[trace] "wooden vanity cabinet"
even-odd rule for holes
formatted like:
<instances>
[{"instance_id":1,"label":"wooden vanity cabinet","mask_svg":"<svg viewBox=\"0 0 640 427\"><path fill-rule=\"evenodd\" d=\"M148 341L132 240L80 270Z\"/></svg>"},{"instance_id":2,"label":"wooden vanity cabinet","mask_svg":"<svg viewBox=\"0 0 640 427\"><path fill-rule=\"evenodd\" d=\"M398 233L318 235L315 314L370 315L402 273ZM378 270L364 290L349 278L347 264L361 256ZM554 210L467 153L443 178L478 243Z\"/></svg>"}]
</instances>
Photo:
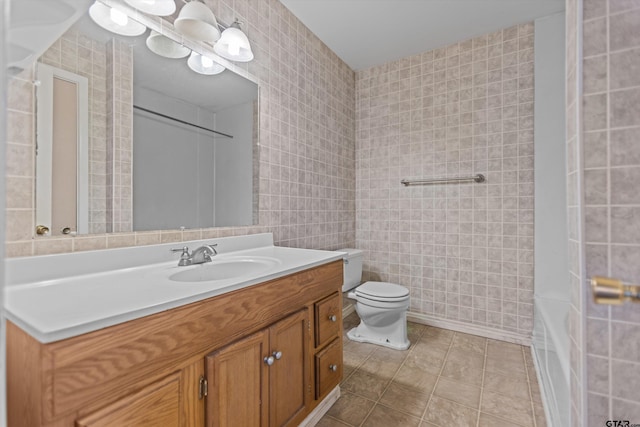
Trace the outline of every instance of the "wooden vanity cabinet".
<instances>
[{"instance_id":1,"label":"wooden vanity cabinet","mask_svg":"<svg viewBox=\"0 0 640 427\"><path fill-rule=\"evenodd\" d=\"M225 294L71 338L47 344L40 343L12 323L7 321L7 402L9 427L125 427L276 426L296 426L321 402L323 395L339 383L338 375L317 375L318 357L330 353L337 358L339 353L341 378L342 346L330 347L341 334L341 312L336 313L339 332L331 334L327 341L317 346L315 338L319 331L318 308L329 298L339 297L343 274L340 260ZM273 364L269 366L264 360L274 356ZM319 379L322 379L321 393L317 393ZM273 353L282 353L279 360Z\"/></svg>"},{"instance_id":2,"label":"wooden vanity cabinet","mask_svg":"<svg viewBox=\"0 0 640 427\"><path fill-rule=\"evenodd\" d=\"M305 309L288 317L265 329L215 352L207 356L207 377L209 393L207 401L207 427L233 426L296 426L306 415L306 409L311 397L309 379L308 337L309 325L308 311Z\"/></svg>"}]
</instances>

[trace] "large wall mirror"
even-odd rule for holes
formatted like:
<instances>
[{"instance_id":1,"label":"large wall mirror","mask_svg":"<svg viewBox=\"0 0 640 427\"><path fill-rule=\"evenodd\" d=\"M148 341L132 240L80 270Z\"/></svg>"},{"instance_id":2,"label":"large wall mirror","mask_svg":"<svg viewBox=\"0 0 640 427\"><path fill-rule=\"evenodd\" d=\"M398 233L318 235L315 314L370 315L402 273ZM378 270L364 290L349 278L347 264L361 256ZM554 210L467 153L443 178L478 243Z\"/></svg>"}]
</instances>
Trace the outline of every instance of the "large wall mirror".
<instances>
[{"instance_id":1,"label":"large wall mirror","mask_svg":"<svg viewBox=\"0 0 640 427\"><path fill-rule=\"evenodd\" d=\"M228 69L217 75L198 75L188 67L186 59L170 59L151 52L145 44L150 32L137 37L118 36L99 27L86 14L38 59L36 72L37 86L36 226L46 226L50 235L240 226L256 224L258 211L258 85Z\"/></svg>"}]
</instances>

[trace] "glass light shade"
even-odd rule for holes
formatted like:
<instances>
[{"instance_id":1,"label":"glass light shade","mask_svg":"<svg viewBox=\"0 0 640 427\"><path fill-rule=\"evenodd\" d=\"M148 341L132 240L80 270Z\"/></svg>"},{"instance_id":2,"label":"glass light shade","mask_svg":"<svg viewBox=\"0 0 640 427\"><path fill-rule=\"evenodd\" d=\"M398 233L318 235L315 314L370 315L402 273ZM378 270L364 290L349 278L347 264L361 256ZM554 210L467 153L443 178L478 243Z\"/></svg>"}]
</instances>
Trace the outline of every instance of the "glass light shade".
<instances>
[{"instance_id":1,"label":"glass light shade","mask_svg":"<svg viewBox=\"0 0 640 427\"><path fill-rule=\"evenodd\" d=\"M96 24L109 31L120 35L129 36L138 36L142 34L146 31L146 26L128 17L122 12L114 10L112 14L112 8L100 2L96 2L89 8L89 15Z\"/></svg>"},{"instance_id":2,"label":"glass light shade","mask_svg":"<svg viewBox=\"0 0 640 427\"><path fill-rule=\"evenodd\" d=\"M254 56L247 36L237 27L237 22L228 28L224 30L221 37L215 45L214 50L217 54L225 58L233 61L246 62L253 60Z\"/></svg>"},{"instance_id":3,"label":"glass light shade","mask_svg":"<svg viewBox=\"0 0 640 427\"><path fill-rule=\"evenodd\" d=\"M189 67L194 71L200 74L209 75L213 75L218 74L224 71L225 67L215 62L210 58L203 56L198 53L192 51L190 56L187 62Z\"/></svg>"},{"instance_id":4,"label":"glass light shade","mask_svg":"<svg viewBox=\"0 0 640 427\"><path fill-rule=\"evenodd\" d=\"M216 19L212 11L204 4L197 1L192 1L183 6L179 14L178 18L174 21L174 25L177 31L186 36L194 40L209 42L213 43L220 38L220 33Z\"/></svg>"},{"instance_id":5,"label":"glass light shade","mask_svg":"<svg viewBox=\"0 0 640 427\"><path fill-rule=\"evenodd\" d=\"M150 35L146 38L146 45L150 50L158 55L168 58L183 58L189 55L191 51L190 49L151 29Z\"/></svg>"},{"instance_id":6,"label":"glass light shade","mask_svg":"<svg viewBox=\"0 0 640 427\"><path fill-rule=\"evenodd\" d=\"M149 14L159 16L168 16L174 13L176 9L176 5L174 0L125 0L126 3L140 11Z\"/></svg>"}]
</instances>

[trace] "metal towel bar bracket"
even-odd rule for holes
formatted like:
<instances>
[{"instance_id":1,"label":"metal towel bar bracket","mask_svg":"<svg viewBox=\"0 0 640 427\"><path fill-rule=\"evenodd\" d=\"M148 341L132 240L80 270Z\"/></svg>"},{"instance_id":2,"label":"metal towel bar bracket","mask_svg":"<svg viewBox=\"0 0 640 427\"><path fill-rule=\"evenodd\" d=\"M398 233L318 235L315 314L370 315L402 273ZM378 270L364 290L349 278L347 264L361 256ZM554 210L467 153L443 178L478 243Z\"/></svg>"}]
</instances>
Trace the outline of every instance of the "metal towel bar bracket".
<instances>
[{"instance_id":1,"label":"metal towel bar bracket","mask_svg":"<svg viewBox=\"0 0 640 427\"><path fill-rule=\"evenodd\" d=\"M442 183L461 182L467 182L472 181L477 183L481 183L486 181L485 175L481 174L476 174L475 176L465 177L443 178L439 178L420 180L407 180L405 179L401 180L401 184L405 186L416 185L421 185Z\"/></svg>"}]
</instances>

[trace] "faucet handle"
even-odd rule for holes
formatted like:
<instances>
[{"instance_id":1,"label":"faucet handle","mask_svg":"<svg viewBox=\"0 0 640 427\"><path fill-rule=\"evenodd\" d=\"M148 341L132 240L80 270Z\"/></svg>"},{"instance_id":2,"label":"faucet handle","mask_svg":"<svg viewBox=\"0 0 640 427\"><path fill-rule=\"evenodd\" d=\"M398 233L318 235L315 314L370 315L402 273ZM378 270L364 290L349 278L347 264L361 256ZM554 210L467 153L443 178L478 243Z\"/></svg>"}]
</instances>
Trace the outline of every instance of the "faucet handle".
<instances>
[{"instance_id":1,"label":"faucet handle","mask_svg":"<svg viewBox=\"0 0 640 427\"><path fill-rule=\"evenodd\" d=\"M179 266L183 266L191 264L191 255L189 252L189 247L185 246L181 248L173 248L169 250L172 252L182 252L180 257Z\"/></svg>"},{"instance_id":2,"label":"faucet handle","mask_svg":"<svg viewBox=\"0 0 640 427\"><path fill-rule=\"evenodd\" d=\"M216 255L218 254L218 253L216 249L214 248L218 246L218 245L218 244L216 243L208 245L213 251L215 256Z\"/></svg>"},{"instance_id":3,"label":"faucet handle","mask_svg":"<svg viewBox=\"0 0 640 427\"><path fill-rule=\"evenodd\" d=\"M173 248L169 250L172 252L182 252L182 256L183 255L187 254L185 255L189 256L189 248L186 246L185 246L181 248Z\"/></svg>"}]
</instances>

